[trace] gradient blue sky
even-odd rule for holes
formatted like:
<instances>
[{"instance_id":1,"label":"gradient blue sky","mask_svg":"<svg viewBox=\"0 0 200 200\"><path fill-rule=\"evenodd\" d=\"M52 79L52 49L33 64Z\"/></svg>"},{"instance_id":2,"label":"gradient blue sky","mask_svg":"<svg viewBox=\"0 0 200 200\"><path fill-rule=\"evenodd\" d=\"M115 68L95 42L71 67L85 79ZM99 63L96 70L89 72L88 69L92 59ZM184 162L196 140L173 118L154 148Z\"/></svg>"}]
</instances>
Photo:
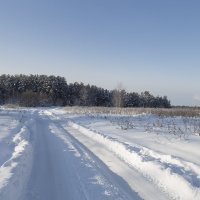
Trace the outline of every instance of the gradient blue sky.
<instances>
[{"instance_id":1,"label":"gradient blue sky","mask_svg":"<svg viewBox=\"0 0 200 200\"><path fill-rule=\"evenodd\" d=\"M200 0L53 0L0 0L0 73L13 74L51 74L64 76L68 82L73 82L77 81L92 84L109 89L113 89L121 82L126 90L140 92L145 90L149 90L155 95L167 95L173 105L200 105L200 64Z\"/></svg>"}]
</instances>

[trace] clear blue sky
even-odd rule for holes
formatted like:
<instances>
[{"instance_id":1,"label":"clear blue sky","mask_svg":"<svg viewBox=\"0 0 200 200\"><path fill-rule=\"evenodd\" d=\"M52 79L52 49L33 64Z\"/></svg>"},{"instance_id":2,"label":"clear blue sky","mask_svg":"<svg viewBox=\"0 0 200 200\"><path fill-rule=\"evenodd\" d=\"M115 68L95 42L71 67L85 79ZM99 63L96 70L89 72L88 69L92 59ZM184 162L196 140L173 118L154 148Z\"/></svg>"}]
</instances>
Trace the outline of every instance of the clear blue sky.
<instances>
[{"instance_id":1,"label":"clear blue sky","mask_svg":"<svg viewBox=\"0 0 200 200\"><path fill-rule=\"evenodd\" d=\"M145 90L149 90L155 95L167 95L173 105L200 105L200 0L53 0L2 0L0 3L0 73L13 74L51 74L64 76L69 83L75 81L93 84L109 89L115 88L121 82L126 90L140 92Z\"/></svg>"}]
</instances>

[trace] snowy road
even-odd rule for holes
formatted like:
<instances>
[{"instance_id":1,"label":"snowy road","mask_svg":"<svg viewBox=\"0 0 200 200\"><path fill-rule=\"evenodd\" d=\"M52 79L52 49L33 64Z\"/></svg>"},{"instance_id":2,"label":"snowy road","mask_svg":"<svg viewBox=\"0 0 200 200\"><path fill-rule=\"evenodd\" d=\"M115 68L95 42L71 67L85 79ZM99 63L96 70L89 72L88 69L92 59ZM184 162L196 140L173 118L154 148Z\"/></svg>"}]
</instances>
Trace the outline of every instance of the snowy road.
<instances>
[{"instance_id":1,"label":"snowy road","mask_svg":"<svg viewBox=\"0 0 200 200\"><path fill-rule=\"evenodd\" d=\"M0 130L2 134L0 140L1 148L7 153L0 153L1 162L0 171L0 199L7 200L111 200L124 200L157 199L161 200L174 199L180 199L185 200L192 199L197 200L200 196L200 168L198 163L192 162L192 157L189 161L170 155L165 155L156 151L134 143L130 135L130 143L122 141L127 137L120 134L119 139L104 135L103 128L98 124L98 131L93 130L79 124L80 122L73 116L62 114L63 110L45 109L26 109L22 112L3 112L0 116L0 122L6 120L10 125L6 130L2 123ZM112 128L109 133L116 130ZM193 160L196 161L196 154ZM104 124L101 120L99 124ZM198 137L195 142L199 142ZM13 134L15 136L12 142Z\"/></svg>"},{"instance_id":2,"label":"snowy road","mask_svg":"<svg viewBox=\"0 0 200 200\"><path fill-rule=\"evenodd\" d=\"M26 188L24 194L19 198L25 200L42 200L46 199L51 200L60 200L69 199L73 200L106 199L140 199L136 193L132 191L126 182L120 177L112 172L92 153L74 138L65 130L60 126L58 120L54 120L45 115L42 111L38 116L35 122L36 124L35 139L32 171Z\"/></svg>"}]
</instances>

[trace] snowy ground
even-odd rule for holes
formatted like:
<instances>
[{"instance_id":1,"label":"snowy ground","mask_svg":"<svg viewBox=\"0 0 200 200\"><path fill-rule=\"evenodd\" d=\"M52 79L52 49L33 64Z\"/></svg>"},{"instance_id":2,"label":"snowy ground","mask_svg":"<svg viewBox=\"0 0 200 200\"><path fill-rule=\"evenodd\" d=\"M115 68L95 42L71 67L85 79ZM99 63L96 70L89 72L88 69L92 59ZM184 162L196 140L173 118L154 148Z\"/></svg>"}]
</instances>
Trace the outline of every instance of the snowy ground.
<instances>
[{"instance_id":1,"label":"snowy ground","mask_svg":"<svg viewBox=\"0 0 200 200\"><path fill-rule=\"evenodd\" d=\"M199 148L200 144L199 127L200 118L162 118L151 115L131 115L87 114L67 113L63 108L45 109L2 109L0 111L0 199L5 200L104 200L114 200L167 199L200 200L200 155Z\"/></svg>"}]
</instances>

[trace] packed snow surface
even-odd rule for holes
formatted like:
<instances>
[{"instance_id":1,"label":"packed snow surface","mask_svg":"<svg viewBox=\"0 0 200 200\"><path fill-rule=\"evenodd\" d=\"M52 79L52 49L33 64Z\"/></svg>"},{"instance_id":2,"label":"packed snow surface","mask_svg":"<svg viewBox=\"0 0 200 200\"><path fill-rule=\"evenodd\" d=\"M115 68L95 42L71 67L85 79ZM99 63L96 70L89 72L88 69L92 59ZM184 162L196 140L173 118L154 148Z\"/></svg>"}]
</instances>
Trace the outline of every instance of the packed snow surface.
<instances>
[{"instance_id":1,"label":"packed snow surface","mask_svg":"<svg viewBox=\"0 0 200 200\"><path fill-rule=\"evenodd\" d=\"M0 111L0 199L5 200L119 200L138 200L143 199L152 200L156 199L163 200L171 199L176 200L200 200L200 153L199 118L167 117L159 117L151 115L142 114L138 115L119 115L87 113L83 114L67 112L64 108L10 109L2 109Z\"/></svg>"}]
</instances>

